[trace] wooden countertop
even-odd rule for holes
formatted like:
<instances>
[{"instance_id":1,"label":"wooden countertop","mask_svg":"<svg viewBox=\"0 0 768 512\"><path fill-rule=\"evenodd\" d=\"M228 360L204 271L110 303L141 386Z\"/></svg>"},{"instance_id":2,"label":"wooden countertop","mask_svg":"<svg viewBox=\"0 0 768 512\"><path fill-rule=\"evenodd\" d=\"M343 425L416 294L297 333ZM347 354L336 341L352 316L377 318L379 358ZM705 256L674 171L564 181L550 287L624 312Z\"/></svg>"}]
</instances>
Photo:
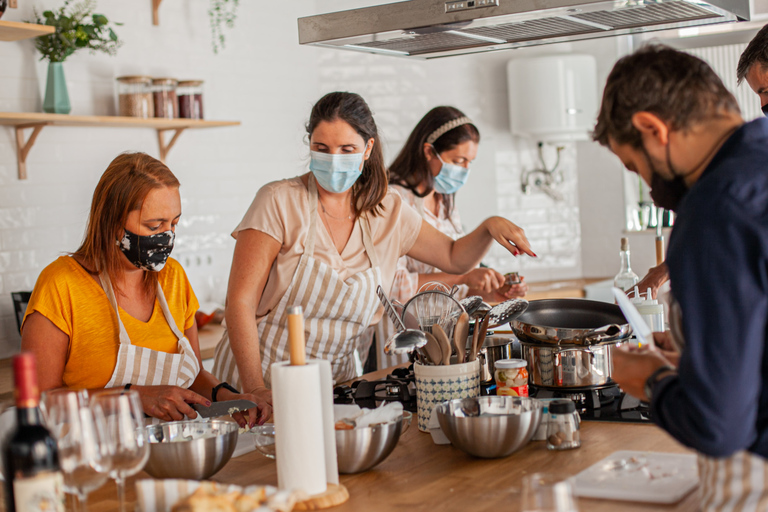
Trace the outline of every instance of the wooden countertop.
<instances>
[{"instance_id":1,"label":"wooden countertop","mask_svg":"<svg viewBox=\"0 0 768 512\"><path fill-rule=\"evenodd\" d=\"M221 324L207 324L198 330L198 334L201 357L204 360L213 358L215 349L216 346L221 339L225 329Z\"/></svg>"},{"instance_id":2,"label":"wooden countertop","mask_svg":"<svg viewBox=\"0 0 768 512\"><path fill-rule=\"evenodd\" d=\"M529 289L525 299L532 300L551 298L581 298L585 297L585 286L610 278L585 278L579 279L533 282L528 283Z\"/></svg>"},{"instance_id":3,"label":"wooden countertop","mask_svg":"<svg viewBox=\"0 0 768 512\"><path fill-rule=\"evenodd\" d=\"M520 504L520 486L523 475L535 472L555 472L574 475L617 450L637 450L682 453L690 452L655 425L599 422L581 422L582 448L560 452L548 451L544 441L532 441L521 450L505 458L489 460L473 458L450 445L434 445L430 435L418 431L415 416L410 427L402 436L397 447L387 459L368 472L354 475L341 475L341 483L347 487L351 497L347 503L333 509L340 512L364 511L369 512L402 510L431 511L518 511ZM256 450L231 460L212 480L219 482L242 485L264 484L277 486L276 461L265 458ZM671 512L691 512L698 509L695 490L677 505L665 506L605 500L579 499L579 510L592 512L639 512L663 510ZM91 512L111 511L117 509L115 486L111 482L91 494L89 504ZM150 477L144 472L128 480L128 500L135 501L134 480ZM392 371L388 368L364 376L369 380L380 378Z\"/></svg>"},{"instance_id":4,"label":"wooden countertop","mask_svg":"<svg viewBox=\"0 0 768 512\"><path fill-rule=\"evenodd\" d=\"M341 475L341 483L347 487L351 497L347 503L333 509L341 512L364 511L369 512L401 510L432 511L518 511L520 504L520 483L524 474L536 472L556 472L573 475L618 450L641 450L667 452L684 452L688 451L655 425L582 422L582 448L560 452L548 451L544 441L531 442L520 451L506 458L489 460L474 458L449 445L434 445L429 434L419 432L415 420L401 438L399 444L387 459L368 472L354 475ZM262 484L277 485L275 460L266 459L255 451L232 460L211 479L219 482L243 485ZM579 510L593 512L612 511L635 512L659 510L687 512L697 510L696 490L675 506L665 506L605 500L579 499ZM115 485L110 482L89 496L90 512L117 510ZM135 501L134 480L149 477L143 472L128 481L128 500Z\"/></svg>"}]
</instances>

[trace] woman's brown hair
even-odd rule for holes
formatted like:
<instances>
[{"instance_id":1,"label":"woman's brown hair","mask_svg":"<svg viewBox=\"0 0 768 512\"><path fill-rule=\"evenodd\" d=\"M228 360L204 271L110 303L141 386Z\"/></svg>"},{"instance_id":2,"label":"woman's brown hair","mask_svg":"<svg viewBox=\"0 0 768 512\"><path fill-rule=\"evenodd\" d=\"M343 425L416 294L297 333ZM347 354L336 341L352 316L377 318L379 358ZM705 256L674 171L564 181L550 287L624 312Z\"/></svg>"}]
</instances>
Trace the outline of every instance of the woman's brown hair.
<instances>
[{"instance_id":1,"label":"woman's brown hair","mask_svg":"<svg viewBox=\"0 0 768 512\"><path fill-rule=\"evenodd\" d=\"M123 236L128 215L131 211L140 210L145 199L151 190L167 187L179 188L180 183L167 166L160 161L144 153L124 153L115 158L109 165L96 186L93 197L84 239L80 247L73 254L90 270L98 273L106 272L117 292L124 262L118 242ZM154 293L157 281L157 272L144 271L144 288L149 293Z\"/></svg>"},{"instance_id":2,"label":"woman's brown hair","mask_svg":"<svg viewBox=\"0 0 768 512\"><path fill-rule=\"evenodd\" d=\"M465 116L460 110L450 106L438 106L429 111L417 124L412 131L400 152L389 167L390 183L399 185L408 189L418 197L426 197L434 188L434 179L424 152L424 145L431 134L451 121L461 118ZM473 124L467 123L458 126L439 136L432 144L437 154L447 151L462 143L470 140L476 143L480 141L479 131ZM444 205L446 216L450 216L453 208L453 200L454 194L441 194L437 193ZM423 184L424 191L418 191Z\"/></svg>"},{"instance_id":3,"label":"woman's brown hair","mask_svg":"<svg viewBox=\"0 0 768 512\"><path fill-rule=\"evenodd\" d=\"M344 92L332 92L324 96L313 106L309 121L306 126L306 130L310 137L317 125L323 121L329 122L339 119L346 122L366 141L373 139L374 143L370 157L364 162L362 174L352 187L352 206L356 215L368 212L375 216L383 211L382 202L387 192L387 172L384 163L382 150L377 128L371 112L367 104L359 94Z\"/></svg>"}]
</instances>

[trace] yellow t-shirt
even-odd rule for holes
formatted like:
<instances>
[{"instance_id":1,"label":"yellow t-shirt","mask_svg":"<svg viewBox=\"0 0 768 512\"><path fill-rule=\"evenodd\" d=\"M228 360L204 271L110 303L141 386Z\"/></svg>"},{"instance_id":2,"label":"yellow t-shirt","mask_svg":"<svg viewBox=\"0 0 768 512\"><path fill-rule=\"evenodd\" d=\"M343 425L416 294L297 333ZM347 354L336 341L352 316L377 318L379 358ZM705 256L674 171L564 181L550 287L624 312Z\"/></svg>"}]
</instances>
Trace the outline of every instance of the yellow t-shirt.
<instances>
[{"instance_id":1,"label":"yellow t-shirt","mask_svg":"<svg viewBox=\"0 0 768 512\"><path fill-rule=\"evenodd\" d=\"M105 387L109 381L116 365L119 343L119 330L114 311L103 289L71 256L61 256L43 270L38 279L26 310L25 317L35 311L40 313L70 337L63 377L64 386L80 389ZM192 326L199 304L183 269L176 260L169 258L165 266L157 275L177 327L183 332ZM178 353L177 339L163 315L159 302L155 300L154 310L149 321L145 323L131 316L120 308L120 317L133 345L168 353Z\"/></svg>"}]
</instances>

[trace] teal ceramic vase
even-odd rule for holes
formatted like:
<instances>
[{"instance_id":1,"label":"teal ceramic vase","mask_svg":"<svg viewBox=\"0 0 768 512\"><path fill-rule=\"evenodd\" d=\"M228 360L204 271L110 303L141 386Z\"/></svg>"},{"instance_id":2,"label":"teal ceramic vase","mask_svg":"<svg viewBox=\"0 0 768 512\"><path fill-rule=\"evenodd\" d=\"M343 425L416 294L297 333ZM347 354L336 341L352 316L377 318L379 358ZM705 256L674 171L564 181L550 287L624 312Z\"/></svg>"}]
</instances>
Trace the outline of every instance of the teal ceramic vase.
<instances>
[{"instance_id":1,"label":"teal ceramic vase","mask_svg":"<svg viewBox=\"0 0 768 512\"><path fill-rule=\"evenodd\" d=\"M67 114L71 111L71 107L66 85L63 66L63 62L49 62L45 97L43 104L43 109L45 113Z\"/></svg>"}]
</instances>

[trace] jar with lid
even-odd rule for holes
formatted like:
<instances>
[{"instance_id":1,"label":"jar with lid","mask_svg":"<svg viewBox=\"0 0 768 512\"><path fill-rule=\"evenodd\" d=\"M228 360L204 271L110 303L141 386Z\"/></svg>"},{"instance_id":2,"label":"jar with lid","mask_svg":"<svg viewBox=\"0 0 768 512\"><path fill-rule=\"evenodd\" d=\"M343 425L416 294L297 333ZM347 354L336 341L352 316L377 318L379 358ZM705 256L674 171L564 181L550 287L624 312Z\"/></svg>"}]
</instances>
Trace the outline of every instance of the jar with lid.
<instances>
[{"instance_id":1,"label":"jar with lid","mask_svg":"<svg viewBox=\"0 0 768 512\"><path fill-rule=\"evenodd\" d=\"M547 426L547 448L550 450L563 450L577 448L581 446L580 439L580 419L572 400L557 400L549 403L548 407L549 415Z\"/></svg>"},{"instance_id":2,"label":"jar with lid","mask_svg":"<svg viewBox=\"0 0 768 512\"><path fill-rule=\"evenodd\" d=\"M177 80L170 78L154 78L152 81L152 91L154 107L154 116L160 118L178 118L177 84Z\"/></svg>"},{"instance_id":3,"label":"jar with lid","mask_svg":"<svg viewBox=\"0 0 768 512\"><path fill-rule=\"evenodd\" d=\"M527 361L523 359L502 359L496 361L494 366L495 370L494 375L497 388L496 394L502 396L517 396L528 397L528 380Z\"/></svg>"},{"instance_id":4,"label":"jar with lid","mask_svg":"<svg viewBox=\"0 0 768 512\"><path fill-rule=\"evenodd\" d=\"M151 89L151 78L146 76L125 76L117 78L118 108L118 114L121 116L148 118L154 117L154 104Z\"/></svg>"},{"instance_id":5,"label":"jar with lid","mask_svg":"<svg viewBox=\"0 0 768 512\"><path fill-rule=\"evenodd\" d=\"M189 119L203 119L202 81L196 80L178 81L177 93L179 106L179 117Z\"/></svg>"}]
</instances>

